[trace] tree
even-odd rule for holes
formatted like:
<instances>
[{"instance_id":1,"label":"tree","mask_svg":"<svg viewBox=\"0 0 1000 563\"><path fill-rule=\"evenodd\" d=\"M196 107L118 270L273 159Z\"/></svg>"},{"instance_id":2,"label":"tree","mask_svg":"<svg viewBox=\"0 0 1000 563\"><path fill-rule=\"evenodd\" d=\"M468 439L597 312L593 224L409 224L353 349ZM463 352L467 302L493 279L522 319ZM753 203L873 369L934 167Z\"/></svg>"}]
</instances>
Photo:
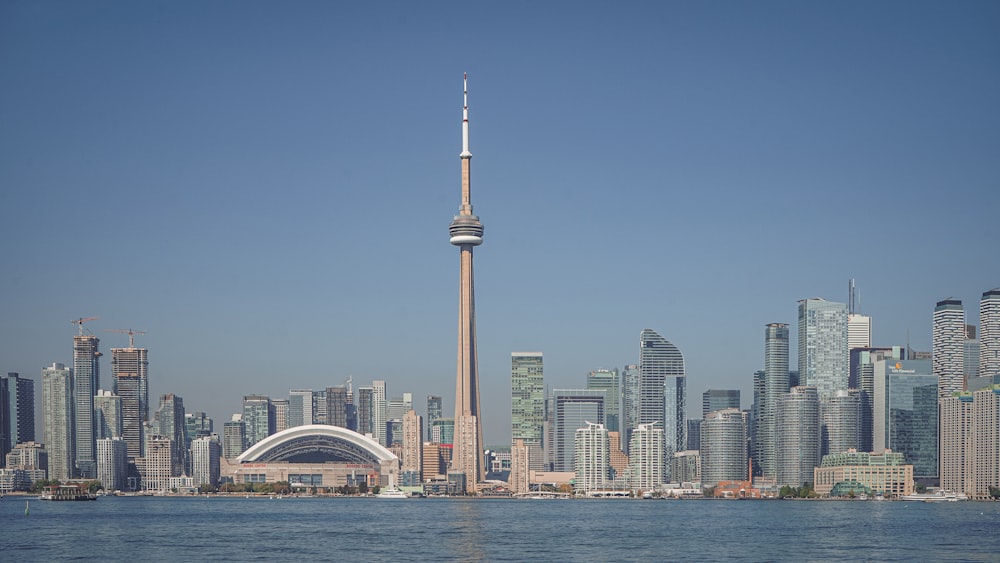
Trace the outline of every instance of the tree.
<instances>
[{"instance_id":1,"label":"tree","mask_svg":"<svg viewBox=\"0 0 1000 563\"><path fill-rule=\"evenodd\" d=\"M214 488L209 484L201 484L198 489L199 493L201 493L205 494L214 492Z\"/></svg>"},{"instance_id":2,"label":"tree","mask_svg":"<svg viewBox=\"0 0 1000 563\"><path fill-rule=\"evenodd\" d=\"M989 489L989 495L994 499L1000 499L1000 487L990 486Z\"/></svg>"}]
</instances>

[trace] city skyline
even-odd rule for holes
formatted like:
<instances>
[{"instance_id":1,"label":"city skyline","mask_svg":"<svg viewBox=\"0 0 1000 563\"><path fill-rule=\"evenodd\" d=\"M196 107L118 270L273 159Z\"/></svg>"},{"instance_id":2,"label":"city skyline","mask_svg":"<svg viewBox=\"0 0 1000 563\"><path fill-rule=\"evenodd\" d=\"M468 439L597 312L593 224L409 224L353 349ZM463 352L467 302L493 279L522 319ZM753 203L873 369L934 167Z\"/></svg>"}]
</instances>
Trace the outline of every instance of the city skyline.
<instances>
[{"instance_id":1,"label":"city skyline","mask_svg":"<svg viewBox=\"0 0 1000 563\"><path fill-rule=\"evenodd\" d=\"M466 69L477 85L477 203L489 209L490 236L478 265L477 308L481 383L486 444L505 443L510 426L510 352L541 350L548 388L582 388L590 371L639 363L635 338L646 326L664 335L683 352L690 397L710 388L740 389L747 408L753 372L763 368L759 333L768 322L795 324L795 301L816 296L844 303L850 277L865 293L858 312L872 317L872 344L930 350L933 303L952 297L966 303L967 323L978 325L979 295L1000 284L1000 264L989 258L990 226L996 215L1000 111L989 96L1000 84L993 27L1000 8L989 3L841 6L646 5L626 12L599 6L538 6L532 13L397 7L401 20L365 6L199 6L183 3L157 8L112 2L99 7L45 3L0 6L0 64L12 85L0 94L6 126L0 130L0 166L8 274L0 280L2 369L41 382L41 369L54 363L73 365L70 319L91 315L104 352L125 345L124 337L101 334L105 328L132 326L148 331L139 344L149 351L149 396L176 393L192 411L207 411L221 426L251 393L286 398L292 388L324 389L347 379L387 381L388 394L443 395L446 414L454 407L454 255L442 245L441 223L454 213L454 77ZM961 228L946 228L939 219L941 205L951 206ZM99 386L111 388L107 354ZM908 256L886 264L872 255ZM457 51L446 34L468 47Z\"/></svg>"}]
</instances>

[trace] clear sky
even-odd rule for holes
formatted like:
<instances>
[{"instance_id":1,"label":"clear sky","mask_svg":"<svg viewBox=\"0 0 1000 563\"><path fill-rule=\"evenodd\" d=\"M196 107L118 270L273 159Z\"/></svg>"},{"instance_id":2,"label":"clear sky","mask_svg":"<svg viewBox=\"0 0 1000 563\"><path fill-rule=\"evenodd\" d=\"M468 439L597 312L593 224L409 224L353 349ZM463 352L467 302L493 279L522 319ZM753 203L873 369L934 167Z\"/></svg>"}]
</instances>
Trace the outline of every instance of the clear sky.
<instances>
[{"instance_id":1,"label":"clear sky","mask_svg":"<svg viewBox=\"0 0 1000 563\"><path fill-rule=\"evenodd\" d=\"M187 411L207 411L220 426L251 392L286 398L288 390L386 379L389 396L411 391L421 412L427 393L454 399L459 255L446 230L459 205L462 73L469 72L473 203L487 230L474 262L486 441L508 441L510 352L543 351L548 387L583 387L588 370L637 362L639 331L650 327L678 345L687 360L689 416L697 416L703 390L738 387L749 405L752 372L762 367L764 324L785 321L795 331L796 301L811 296L846 302L848 279L857 278L863 312L874 317L874 343L930 350L931 314L937 299L961 298L974 324L981 292L1000 285L1000 2L520 2L482 3L6 1L0 4L0 368L39 380L42 366L72 360L73 318L100 315L88 327L101 337L103 386L110 387L110 347L127 346L127 336L103 331L117 327L149 331L136 342L150 350L151 397L170 391L183 397Z\"/></svg>"}]
</instances>

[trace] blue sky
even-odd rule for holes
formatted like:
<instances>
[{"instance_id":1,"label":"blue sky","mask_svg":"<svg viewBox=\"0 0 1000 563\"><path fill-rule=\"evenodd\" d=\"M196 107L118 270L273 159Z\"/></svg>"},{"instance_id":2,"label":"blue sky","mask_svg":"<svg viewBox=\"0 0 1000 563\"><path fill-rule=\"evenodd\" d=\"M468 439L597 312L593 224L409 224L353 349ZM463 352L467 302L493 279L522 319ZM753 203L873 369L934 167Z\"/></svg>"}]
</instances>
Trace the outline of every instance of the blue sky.
<instances>
[{"instance_id":1,"label":"blue sky","mask_svg":"<svg viewBox=\"0 0 1000 563\"><path fill-rule=\"evenodd\" d=\"M286 397L288 389L387 379L390 396L412 391L421 411L430 392L453 401L459 252L448 244L447 227L459 205L461 73L469 72L474 205L487 230L476 252L476 292L486 440L503 443L509 439L509 358L511 351L543 351L549 387L581 387L589 370L637 362L639 331L651 327L679 346L687 363L689 416L696 416L704 389L740 387L749 405L751 373L762 366L764 324L795 321L797 299L817 296L846 302L848 279L856 277L864 312L874 317L874 343L930 349L931 312L937 299L960 298L974 323L980 293L1000 284L997 223L1000 210L1000 4L993 2L671 2L595 3L97 2L4 2L0 7L0 296L0 369L38 379L41 366L71 360L72 319L94 315L103 350L128 343L108 328L146 330L136 341L150 349L151 394L177 393L189 411L207 411L220 425L250 392ZM110 361L104 361L103 386L110 386Z\"/></svg>"}]
</instances>

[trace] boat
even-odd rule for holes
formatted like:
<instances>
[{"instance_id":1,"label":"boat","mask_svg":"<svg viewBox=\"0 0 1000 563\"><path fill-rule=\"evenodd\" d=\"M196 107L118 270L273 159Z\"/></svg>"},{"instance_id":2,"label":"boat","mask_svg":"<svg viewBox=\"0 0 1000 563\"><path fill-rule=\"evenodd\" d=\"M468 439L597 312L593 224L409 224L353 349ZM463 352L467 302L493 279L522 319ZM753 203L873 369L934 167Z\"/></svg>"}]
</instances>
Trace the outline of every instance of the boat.
<instances>
[{"instance_id":1,"label":"boat","mask_svg":"<svg viewBox=\"0 0 1000 563\"><path fill-rule=\"evenodd\" d=\"M405 492L394 486L391 486L381 490L376 496L378 498L401 499L409 498L409 495Z\"/></svg>"},{"instance_id":2,"label":"boat","mask_svg":"<svg viewBox=\"0 0 1000 563\"><path fill-rule=\"evenodd\" d=\"M968 500L967 496L963 494L947 491L938 490L930 493L915 493L908 495L901 496L899 500L908 501L937 502L955 502Z\"/></svg>"},{"instance_id":3,"label":"boat","mask_svg":"<svg viewBox=\"0 0 1000 563\"><path fill-rule=\"evenodd\" d=\"M62 485L58 486L49 486L39 497L40 500L62 501L92 501L97 499L97 496L80 487L69 485Z\"/></svg>"}]
</instances>

